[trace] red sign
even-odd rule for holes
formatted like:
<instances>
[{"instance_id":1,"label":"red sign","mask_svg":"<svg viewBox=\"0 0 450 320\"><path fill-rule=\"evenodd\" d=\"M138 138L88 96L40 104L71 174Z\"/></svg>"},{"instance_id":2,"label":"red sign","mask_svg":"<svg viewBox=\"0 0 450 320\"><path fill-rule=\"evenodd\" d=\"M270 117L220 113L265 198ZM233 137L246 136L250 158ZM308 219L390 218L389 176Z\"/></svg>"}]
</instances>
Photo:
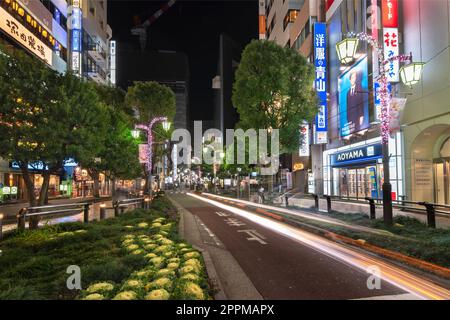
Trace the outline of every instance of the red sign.
<instances>
[{"instance_id":1,"label":"red sign","mask_svg":"<svg viewBox=\"0 0 450 320\"><path fill-rule=\"evenodd\" d=\"M335 0L326 0L326 11L331 7L334 1Z\"/></svg>"},{"instance_id":2,"label":"red sign","mask_svg":"<svg viewBox=\"0 0 450 320\"><path fill-rule=\"evenodd\" d=\"M398 0L382 0L382 21L383 27L392 28L397 28L398 26Z\"/></svg>"}]
</instances>

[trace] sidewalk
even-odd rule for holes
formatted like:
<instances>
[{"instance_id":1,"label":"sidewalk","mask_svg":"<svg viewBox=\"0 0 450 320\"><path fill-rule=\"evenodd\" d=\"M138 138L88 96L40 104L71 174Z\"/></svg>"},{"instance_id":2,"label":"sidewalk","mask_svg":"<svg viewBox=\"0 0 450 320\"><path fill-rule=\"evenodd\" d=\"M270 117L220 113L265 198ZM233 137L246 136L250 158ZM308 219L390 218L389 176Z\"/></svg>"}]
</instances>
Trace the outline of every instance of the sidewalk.
<instances>
[{"instance_id":1,"label":"sidewalk","mask_svg":"<svg viewBox=\"0 0 450 320\"><path fill-rule=\"evenodd\" d=\"M337 212L345 214L364 214L369 216L370 212L369 204L364 204L345 202L346 201L331 200L331 210ZM307 209L315 211L315 204L313 199L300 198L295 196L289 198L289 206L292 208ZM427 223L427 216L425 212L421 213L401 210L397 208L393 208L393 216L405 216L414 218L424 223ZM436 213L436 226L439 228L450 228L450 215L445 215ZM319 212L327 212L327 204L325 199L319 199ZM382 205L376 205L376 218L383 218L383 209ZM281 204L273 204L277 206Z\"/></svg>"}]
</instances>

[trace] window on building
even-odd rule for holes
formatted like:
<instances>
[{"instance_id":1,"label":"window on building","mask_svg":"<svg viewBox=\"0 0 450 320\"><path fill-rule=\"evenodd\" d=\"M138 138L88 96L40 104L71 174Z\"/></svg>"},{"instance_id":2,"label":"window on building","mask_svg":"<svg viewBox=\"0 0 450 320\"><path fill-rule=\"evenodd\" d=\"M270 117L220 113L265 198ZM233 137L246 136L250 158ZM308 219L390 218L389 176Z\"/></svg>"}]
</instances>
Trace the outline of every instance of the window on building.
<instances>
[{"instance_id":1,"label":"window on building","mask_svg":"<svg viewBox=\"0 0 450 320\"><path fill-rule=\"evenodd\" d=\"M90 0L89 5L89 10L91 14L95 16L95 6L92 0L91 2Z\"/></svg>"},{"instance_id":2,"label":"window on building","mask_svg":"<svg viewBox=\"0 0 450 320\"><path fill-rule=\"evenodd\" d=\"M284 19L283 24L283 30L285 30L289 24L295 22L296 19L298 15L299 11L300 10L290 9L287 13Z\"/></svg>"}]
</instances>

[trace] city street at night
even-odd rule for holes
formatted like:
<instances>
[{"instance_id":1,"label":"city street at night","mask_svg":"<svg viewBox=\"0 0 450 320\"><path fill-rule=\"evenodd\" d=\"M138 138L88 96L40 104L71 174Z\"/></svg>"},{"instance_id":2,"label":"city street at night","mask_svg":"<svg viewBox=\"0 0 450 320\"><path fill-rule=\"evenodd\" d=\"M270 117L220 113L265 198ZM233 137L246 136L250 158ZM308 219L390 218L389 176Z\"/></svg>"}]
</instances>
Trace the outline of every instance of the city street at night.
<instances>
[{"instance_id":1,"label":"city street at night","mask_svg":"<svg viewBox=\"0 0 450 320\"><path fill-rule=\"evenodd\" d=\"M0 307L4 314L10 305L15 312L43 310L64 318L64 313L54 312L53 304L67 303L63 310L85 317L89 305L105 318L104 309L118 317L121 311L128 318L142 307L145 316L184 319L289 319L294 317L395 317L384 308L389 304L405 318L424 308L421 301L438 300L432 311L450 299L450 0L0 0Z\"/></svg>"}]
</instances>

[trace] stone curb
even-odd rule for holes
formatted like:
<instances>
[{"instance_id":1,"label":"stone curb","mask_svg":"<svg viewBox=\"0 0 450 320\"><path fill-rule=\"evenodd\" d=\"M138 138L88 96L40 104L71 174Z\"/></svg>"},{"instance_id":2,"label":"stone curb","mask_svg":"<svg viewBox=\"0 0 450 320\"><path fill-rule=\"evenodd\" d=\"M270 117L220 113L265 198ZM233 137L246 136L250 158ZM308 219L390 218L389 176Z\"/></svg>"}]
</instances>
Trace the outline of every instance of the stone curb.
<instances>
[{"instance_id":1,"label":"stone curb","mask_svg":"<svg viewBox=\"0 0 450 320\"><path fill-rule=\"evenodd\" d=\"M224 290L214 264L208 251L196 245L192 245L194 248L202 253L209 280L213 286L213 289L217 289L214 295L214 300L227 300ZM184 221L182 212L186 211L177 201L168 196L168 198L177 209L180 212L179 231L181 237L185 239L184 226Z\"/></svg>"}]
</instances>

